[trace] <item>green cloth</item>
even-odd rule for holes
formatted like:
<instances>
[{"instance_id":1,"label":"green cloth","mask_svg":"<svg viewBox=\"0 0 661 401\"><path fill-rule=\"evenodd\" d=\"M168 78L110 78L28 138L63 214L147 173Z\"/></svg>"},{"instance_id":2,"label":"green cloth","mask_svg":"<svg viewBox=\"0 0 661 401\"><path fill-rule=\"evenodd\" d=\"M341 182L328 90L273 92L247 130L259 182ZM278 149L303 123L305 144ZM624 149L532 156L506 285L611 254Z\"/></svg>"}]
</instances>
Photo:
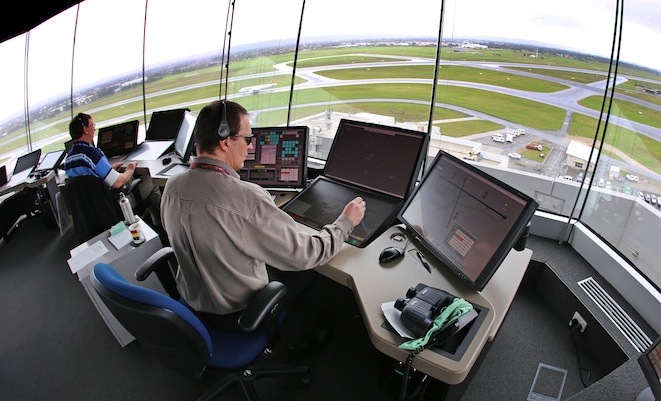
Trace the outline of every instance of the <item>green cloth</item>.
<instances>
[{"instance_id":1,"label":"green cloth","mask_svg":"<svg viewBox=\"0 0 661 401\"><path fill-rule=\"evenodd\" d=\"M461 316L473 309L472 304L461 298L455 298L451 304L442 309L441 313L435 318L430 328L424 337L408 341L401 344L398 348L419 352L423 350L427 346L429 341L437 332L441 331L456 321Z\"/></svg>"}]
</instances>

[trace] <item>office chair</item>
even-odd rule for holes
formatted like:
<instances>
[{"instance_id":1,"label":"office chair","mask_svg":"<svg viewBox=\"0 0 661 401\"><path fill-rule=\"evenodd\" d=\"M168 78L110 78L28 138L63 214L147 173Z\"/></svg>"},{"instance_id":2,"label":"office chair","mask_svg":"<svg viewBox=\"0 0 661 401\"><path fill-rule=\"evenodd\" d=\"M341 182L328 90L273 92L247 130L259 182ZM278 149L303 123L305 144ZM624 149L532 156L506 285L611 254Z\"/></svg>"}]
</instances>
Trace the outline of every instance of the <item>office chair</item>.
<instances>
[{"instance_id":1,"label":"office chair","mask_svg":"<svg viewBox=\"0 0 661 401\"><path fill-rule=\"evenodd\" d=\"M0 238L4 238L6 243L8 242L14 229L18 226L24 216L28 218L36 214L39 208L38 203L37 190L32 188L26 188L14 193L0 201Z\"/></svg>"},{"instance_id":2,"label":"office chair","mask_svg":"<svg viewBox=\"0 0 661 401\"><path fill-rule=\"evenodd\" d=\"M124 220L119 204L102 180L95 176L86 175L66 179L65 183L59 187L64 199L67 210L71 216L78 241L82 243L108 229L118 222ZM128 196L130 193L136 200L136 206L133 210L135 214L140 215L145 211L146 207L138 189L142 179L138 178L132 181L130 185L125 188L121 192Z\"/></svg>"},{"instance_id":3,"label":"office chair","mask_svg":"<svg viewBox=\"0 0 661 401\"><path fill-rule=\"evenodd\" d=\"M152 356L164 365L193 379L201 379L209 369L220 369L229 371L223 378L197 400L208 401L214 399L235 384L239 384L248 400L257 401L259 397L254 387L255 378L282 375L301 375L304 383L309 383L309 375L307 366L277 366L254 369L249 366L263 353L270 353L271 332L264 324L279 321L278 304L286 290L282 283L272 281L258 293L238 320L242 331L234 331L205 326L193 311L182 301L174 299L162 293L127 282L114 268L101 262L94 267L92 278L93 287L116 318ZM141 267L143 273L151 268Z\"/></svg>"}]
</instances>

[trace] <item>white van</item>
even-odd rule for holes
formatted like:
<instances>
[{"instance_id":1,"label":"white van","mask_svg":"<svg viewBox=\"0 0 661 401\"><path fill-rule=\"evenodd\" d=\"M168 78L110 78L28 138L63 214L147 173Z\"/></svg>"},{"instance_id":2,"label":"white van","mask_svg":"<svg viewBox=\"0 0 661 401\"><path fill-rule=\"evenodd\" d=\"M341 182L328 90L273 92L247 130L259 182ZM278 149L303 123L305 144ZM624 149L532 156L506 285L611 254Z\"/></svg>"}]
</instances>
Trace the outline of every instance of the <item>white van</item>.
<instances>
[{"instance_id":1,"label":"white van","mask_svg":"<svg viewBox=\"0 0 661 401\"><path fill-rule=\"evenodd\" d=\"M505 136L501 133L494 133L492 136L492 140L496 142L504 143L505 141Z\"/></svg>"}]
</instances>

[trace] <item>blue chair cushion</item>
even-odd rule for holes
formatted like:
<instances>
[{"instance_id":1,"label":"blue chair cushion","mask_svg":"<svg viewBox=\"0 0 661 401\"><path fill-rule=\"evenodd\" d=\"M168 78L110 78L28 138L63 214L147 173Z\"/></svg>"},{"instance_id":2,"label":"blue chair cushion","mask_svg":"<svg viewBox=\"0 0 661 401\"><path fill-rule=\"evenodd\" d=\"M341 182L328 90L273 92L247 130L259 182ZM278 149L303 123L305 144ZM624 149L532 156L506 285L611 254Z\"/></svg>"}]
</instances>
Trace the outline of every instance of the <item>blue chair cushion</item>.
<instances>
[{"instance_id":1,"label":"blue chair cushion","mask_svg":"<svg viewBox=\"0 0 661 401\"><path fill-rule=\"evenodd\" d=\"M215 368L230 369L245 367L258 357L268 344L268 333L263 328L252 332L237 331L205 326L195 313L190 309L184 300L178 301L157 291L127 282L114 268L104 263L97 263L94 268L94 276L109 290L134 301L167 309L175 313L197 330L204 339L210 354L208 366Z\"/></svg>"}]
</instances>

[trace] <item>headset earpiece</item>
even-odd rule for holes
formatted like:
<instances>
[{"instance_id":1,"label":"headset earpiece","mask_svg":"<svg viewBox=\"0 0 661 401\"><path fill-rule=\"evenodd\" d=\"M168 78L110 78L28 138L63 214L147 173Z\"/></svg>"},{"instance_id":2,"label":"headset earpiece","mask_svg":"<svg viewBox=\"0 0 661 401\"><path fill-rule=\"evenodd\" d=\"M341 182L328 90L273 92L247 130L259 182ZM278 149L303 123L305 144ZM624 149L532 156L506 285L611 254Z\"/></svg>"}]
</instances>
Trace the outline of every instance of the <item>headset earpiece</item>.
<instances>
[{"instance_id":1,"label":"headset earpiece","mask_svg":"<svg viewBox=\"0 0 661 401\"><path fill-rule=\"evenodd\" d=\"M224 100L221 101L222 105L222 116L221 121L219 125L217 133L218 137L222 140L225 139L230 136L230 131L229 126L227 120L227 111L226 104Z\"/></svg>"}]
</instances>

